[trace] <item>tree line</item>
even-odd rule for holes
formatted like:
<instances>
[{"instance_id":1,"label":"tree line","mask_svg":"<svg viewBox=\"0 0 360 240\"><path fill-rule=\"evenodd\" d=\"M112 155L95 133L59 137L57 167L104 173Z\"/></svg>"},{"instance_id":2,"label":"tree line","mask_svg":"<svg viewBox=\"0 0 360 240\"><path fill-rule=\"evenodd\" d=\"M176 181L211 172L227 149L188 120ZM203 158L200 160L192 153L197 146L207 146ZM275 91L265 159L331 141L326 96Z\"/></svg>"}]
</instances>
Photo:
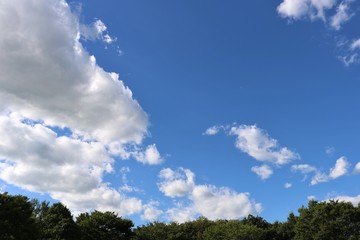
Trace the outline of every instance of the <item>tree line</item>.
<instances>
[{"instance_id":1,"label":"tree line","mask_svg":"<svg viewBox=\"0 0 360 240\"><path fill-rule=\"evenodd\" d=\"M290 213L286 221L270 223L258 216L249 215L241 220L219 220L213 221L203 217L183 223L176 223L152 222L142 226L134 227L134 223L129 219L122 218L113 212L103 212L97 211L81 213L74 219L68 208L59 202L51 205L47 201L40 202L36 199L30 199L25 196L0 193L0 240L46 240L116 240L293 240L360 240L360 204L356 207L350 203L336 201L318 202L313 200L309 201L307 206L303 206L298 209L298 215Z\"/></svg>"}]
</instances>

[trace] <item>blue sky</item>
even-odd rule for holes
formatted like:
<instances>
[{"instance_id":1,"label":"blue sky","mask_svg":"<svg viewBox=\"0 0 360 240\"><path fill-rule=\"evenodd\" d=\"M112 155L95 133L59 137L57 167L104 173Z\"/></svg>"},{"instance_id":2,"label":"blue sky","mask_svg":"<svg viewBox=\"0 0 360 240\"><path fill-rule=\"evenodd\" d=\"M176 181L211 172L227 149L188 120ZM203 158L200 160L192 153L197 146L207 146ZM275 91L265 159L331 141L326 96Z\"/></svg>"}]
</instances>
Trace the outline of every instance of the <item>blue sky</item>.
<instances>
[{"instance_id":1,"label":"blue sky","mask_svg":"<svg viewBox=\"0 0 360 240\"><path fill-rule=\"evenodd\" d=\"M356 186L360 176L359 78L360 44L358 2L349 0L226 1L145 1L114 1L17 0L0 3L0 137L0 190L65 203L75 214L93 209L114 211L140 224L155 220L181 222L204 216L211 219L226 218L241 218L249 214L260 215L269 221L285 220L288 214L313 198L321 201L333 198L359 203L360 189Z\"/></svg>"}]
</instances>

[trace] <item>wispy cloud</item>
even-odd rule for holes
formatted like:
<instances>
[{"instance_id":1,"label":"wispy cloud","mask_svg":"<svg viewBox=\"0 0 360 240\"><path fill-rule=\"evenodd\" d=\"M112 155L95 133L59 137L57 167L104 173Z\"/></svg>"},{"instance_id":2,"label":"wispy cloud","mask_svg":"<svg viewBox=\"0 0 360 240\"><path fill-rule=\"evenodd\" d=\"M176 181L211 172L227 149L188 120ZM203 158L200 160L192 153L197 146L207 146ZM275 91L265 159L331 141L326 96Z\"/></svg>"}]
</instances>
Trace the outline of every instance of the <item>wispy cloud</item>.
<instances>
[{"instance_id":1,"label":"wispy cloud","mask_svg":"<svg viewBox=\"0 0 360 240\"><path fill-rule=\"evenodd\" d=\"M345 175L349 172L350 164L344 156L336 160L335 166L330 169L328 174L325 173L319 170L315 167L307 164L294 165L291 167L292 171L297 172L299 172L305 175L305 180L309 174L313 174L312 178L311 179L311 185L315 185L323 182L327 182L331 180L333 180Z\"/></svg>"},{"instance_id":2,"label":"wispy cloud","mask_svg":"<svg viewBox=\"0 0 360 240\"><path fill-rule=\"evenodd\" d=\"M338 36L341 36L341 30L345 24L351 20L356 15L357 9L355 0L344 0L339 3L335 0L283 0L277 8L278 14L282 17L292 21L296 20L307 19L314 21L319 19L323 21L326 27L330 29L329 33L333 35L337 46L342 45L339 49L340 53L337 58L344 63L345 66L349 66L355 63L359 62L359 49L356 40L351 41L351 38L343 35L342 38L341 42L337 42ZM345 42L343 38L347 39Z\"/></svg>"}]
</instances>

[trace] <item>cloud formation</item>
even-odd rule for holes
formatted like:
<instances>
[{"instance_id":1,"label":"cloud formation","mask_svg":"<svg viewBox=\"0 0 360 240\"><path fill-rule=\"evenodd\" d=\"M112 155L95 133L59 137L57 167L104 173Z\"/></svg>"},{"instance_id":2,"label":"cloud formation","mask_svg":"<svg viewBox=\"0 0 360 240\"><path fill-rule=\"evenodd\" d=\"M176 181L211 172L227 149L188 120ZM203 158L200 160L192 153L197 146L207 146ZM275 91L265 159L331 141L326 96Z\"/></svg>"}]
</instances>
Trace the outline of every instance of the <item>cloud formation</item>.
<instances>
[{"instance_id":1,"label":"cloud formation","mask_svg":"<svg viewBox=\"0 0 360 240\"><path fill-rule=\"evenodd\" d=\"M255 159L259 161L268 162L273 163L277 165L283 165L288 163L294 160L299 159L299 155L285 147L280 147L277 140L272 138L263 130L259 128L255 125L239 125L241 126L232 127L228 133L237 137L236 142L236 147L242 151L246 153Z\"/></svg>"},{"instance_id":2,"label":"cloud formation","mask_svg":"<svg viewBox=\"0 0 360 240\"><path fill-rule=\"evenodd\" d=\"M252 171L258 175L262 180L266 180L267 179L273 174L273 170L267 165L263 165L259 166L255 166L251 168L251 172Z\"/></svg>"},{"instance_id":3,"label":"cloud formation","mask_svg":"<svg viewBox=\"0 0 360 240\"><path fill-rule=\"evenodd\" d=\"M358 6L355 0L344 0L339 3L338 1L334 0L283 0L277 8L277 10L280 16L291 21L305 19L310 19L311 21L322 20L327 28L329 28L334 36L339 53L338 58L347 66L359 62L359 56L360 52L358 48L354 47L354 43L358 40L350 38L345 35L341 35L340 31L346 23L350 21L356 14Z\"/></svg>"},{"instance_id":4,"label":"cloud formation","mask_svg":"<svg viewBox=\"0 0 360 240\"><path fill-rule=\"evenodd\" d=\"M329 170L329 174L327 174L319 170L315 167L307 164L294 165L291 167L292 171L297 172L304 174L304 180L307 178L308 174L313 174L312 178L311 179L311 185L315 185L319 183L326 182L336 179L342 176L343 176L349 172L350 164L347 160L346 157L343 156L338 159L337 159L334 167L333 167Z\"/></svg>"},{"instance_id":5,"label":"cloud formation","mask_svg":"<svg viewBox=\"0 0 360 240\"><path fill-rule=\"evenodd\" d=\"M164 193L164 195L172 198L179 197L186 197L191 202L185 205L180 203L173 208L167 209L167 217L172 221L182 222L194 219L199 216L203 216L213 220L218 219L237 219L252 214L260 213L262 209L261 204L257 203L250 199L250 193L238 193L226 187L218 187L211 185L197 185L194 180L196 175L191 170L181 168L174 170L168 168L162 170L159 175L161 180L159 183L159 190Z\"/></svg>"},{"instance_id":6,"label":"cloud formation","mask_svg":"<svg viewBox=\"0 0 360 240\"><path fill-rule=\"evenodd\" d=\"M96 63L96 59L83 48L80 38L104 41L110 43L115 40L107 34L105 24L99 20L87 28L81 25L64 0L15 0L0 2L0 132L2 139L0 146L0 178L7 183L32 191L47 193L53 198L61 201L74 211L85 211L93 209L115 211L122 215L128 215L148 209L150 205L144 205L140 199L129 197L121 193L103 181L103 175L113 173L114 157L133 157L142 163L151 164L159 164L162 159L155 145L150 145L143 150L142 142L148 131L148 117L135 99L133 99L131 90L120 80L117 73L107 72ZM137 151L127 152L126 146L131 146Z\"/></svg>"}]
</instances>

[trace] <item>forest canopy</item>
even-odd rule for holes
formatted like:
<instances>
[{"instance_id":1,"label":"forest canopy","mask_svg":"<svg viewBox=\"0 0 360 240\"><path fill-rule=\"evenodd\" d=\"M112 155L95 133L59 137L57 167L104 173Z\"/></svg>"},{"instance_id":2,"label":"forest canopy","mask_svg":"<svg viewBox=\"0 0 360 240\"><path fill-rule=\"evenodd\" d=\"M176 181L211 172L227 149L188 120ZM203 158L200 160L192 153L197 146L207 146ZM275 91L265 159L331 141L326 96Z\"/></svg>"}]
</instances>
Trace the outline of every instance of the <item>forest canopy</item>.
<instances>
[{"instance_id":1,"label":"forest canopy","mask_svg":"<svg viewBox=\"0 0 360 240\"><path fill-rule=\"evenodd\" d=\"M331 201L321 202L310 200L307 206L301 206L298 210L298 214L289 213L287 220L282 222L276 221L271 223L258 216L249 215L242 219L212 221L202 217L195 220L182 223L151 222L145 225L134 227L133 221L122 217L113 212L103 212L97 211L81 213L75 218L67 207L60 202L51 204L45 201L41 202L36 199L30 199L25 196L0 193L0 240L16 239L20 240L45 239L116 240L159 240L253 240L318 240L322 239L333 240L351 240L360 239L360 206L355 206L347 202Z\"/></svg>"}]
</instances>

